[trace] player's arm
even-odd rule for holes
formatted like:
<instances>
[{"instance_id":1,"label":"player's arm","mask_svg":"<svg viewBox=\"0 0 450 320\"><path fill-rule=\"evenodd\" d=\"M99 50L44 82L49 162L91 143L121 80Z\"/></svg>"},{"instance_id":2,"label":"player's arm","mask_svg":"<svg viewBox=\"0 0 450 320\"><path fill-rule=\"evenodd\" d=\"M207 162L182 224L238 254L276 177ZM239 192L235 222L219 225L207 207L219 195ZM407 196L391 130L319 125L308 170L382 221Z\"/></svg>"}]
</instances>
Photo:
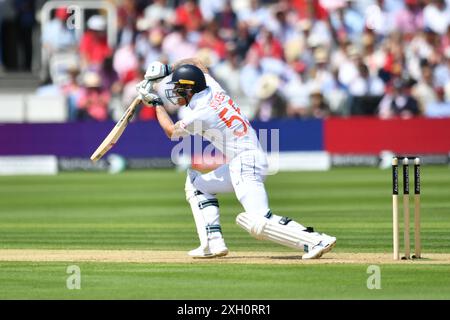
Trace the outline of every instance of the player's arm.
<instances>
[{"instance_id":1,"label":"player's arm","mask_svg":"<svg viewBox=\"0 0 450 320\"><path fill-rule=\"evenodd\" d=\"M156 108L156 115L159 123L161 127L164 131L168 138L172 139L188 135L189 133L184 129L182 121L179 121L174 124L172 120L163 106L159 106L154 107Z\"/></svg>"},{"instance_id":2,"label":"player's arm","mask_svg":"<svg viewBox=\"0 0 450 320\"><path fill-rule=\"evenodd\" d=\"M188 59L183 59L175 63L171 66L171 70L174 70L181 65L188 64L194 65L196 66L203 71L203 73L207 74L209 73L208 69L199 59L195 58L186 58Z\"/></svg>"},{"instance_id":3,"label":"player's arm","mask_svg":"<svg viewBox=\"0 0 450 320\"><path fill-rule=\"evenodd\" d=\"M188 131L184 129L183 123L180 121L174 124L172 120L165 109L163 105L163 100L156 94L152 92L152 80L144 80L136 85L136 89L138 93L140 100L145 104L149 106L155 107L157 119L160 125L166 134L170 138L176 138L184 136L189 135Z\"/></svg>"}]
</instances>

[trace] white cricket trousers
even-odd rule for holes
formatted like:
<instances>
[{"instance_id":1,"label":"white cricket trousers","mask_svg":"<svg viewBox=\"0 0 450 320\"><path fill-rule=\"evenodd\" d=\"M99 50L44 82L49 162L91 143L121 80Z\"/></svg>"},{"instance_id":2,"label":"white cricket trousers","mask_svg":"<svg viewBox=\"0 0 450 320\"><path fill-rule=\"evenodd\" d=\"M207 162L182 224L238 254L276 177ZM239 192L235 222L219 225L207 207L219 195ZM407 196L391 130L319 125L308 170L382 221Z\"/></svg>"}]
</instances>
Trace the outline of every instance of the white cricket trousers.
<instances>
[{"instance_id":1,"label":"white cricket trousers","mask_svg":"<svg viewBox=\"0 0 450 320\"><path fill-rule=\"evenodd\" d=\"M264 184L268 168L267 158L265 153L261 151L252 150L240 153L227 164L221 166L215 170L197 177L193 184L196 189L204 193L213 194L235 192L237 198L247 213L265 216L269 210L268 199ZM207 220L214 221L220 217L208 217ZM219 215L218 209L216 214Z\"/></svg>"}]
</instances>

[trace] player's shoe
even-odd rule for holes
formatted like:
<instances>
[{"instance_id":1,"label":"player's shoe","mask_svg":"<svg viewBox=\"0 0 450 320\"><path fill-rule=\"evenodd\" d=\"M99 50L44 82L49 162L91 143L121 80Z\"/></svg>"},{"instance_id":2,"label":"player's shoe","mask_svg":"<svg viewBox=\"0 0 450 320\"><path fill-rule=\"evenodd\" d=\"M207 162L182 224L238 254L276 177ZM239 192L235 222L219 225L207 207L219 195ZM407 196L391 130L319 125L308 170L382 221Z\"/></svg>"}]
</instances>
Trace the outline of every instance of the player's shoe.
<instances>
[{"instance_id":1,"label":"player's shoe","mask_svg":"<svg viewBox=\"0 0 450 320\"><path fill-rule=\"evenodd\" d=\"M314 246L305 253L302 257L303 260L313 259L317 259L321 257L324 254L328 252L336 245L336 240L338 240L334 237L329 236L325 234L320 235L323 237L322 241L318 244Z\"/></svg>"},{"instance_id":2,"label":"player's shoe","mask_svg":"<svg viewBox=\"0 0 450 320\"><path fill-rule=\"evenodd\" d=\"M337 237L333 237L326 234L322 233L322 235L325 239L325 243L328 243L325 248L323 252L323 254L324 254L330 251L335 247L337 239L335 238Z\"/></svg>"},{"instance_id":3,"label":"player's shoe","mask_svg":"<svg viewBox=\"0 0 450 320\"><path fill-rule=\"evenodd\" d=\"M210 239L208 242L208 247L206 248L201 247L201 246L188 252L188 255L194 258L200 258L198 259L207 258L211 258L225 256L229 253L228 249L226 246L223 238L216 238L214 239Z\"/></svg>"}]
</instances>

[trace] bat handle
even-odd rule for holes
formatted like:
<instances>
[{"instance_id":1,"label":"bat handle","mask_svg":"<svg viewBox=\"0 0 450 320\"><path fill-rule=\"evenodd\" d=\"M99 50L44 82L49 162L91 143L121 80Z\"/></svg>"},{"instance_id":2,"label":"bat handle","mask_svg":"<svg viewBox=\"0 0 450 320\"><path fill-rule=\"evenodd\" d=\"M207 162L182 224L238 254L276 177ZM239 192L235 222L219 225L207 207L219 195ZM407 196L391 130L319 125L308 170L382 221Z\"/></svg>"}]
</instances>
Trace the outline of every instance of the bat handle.
<instances>
[{"instance_id":1,"label":"bat handle","mask_svg":"<svg viewBox=\"0 0 450 320\"><path fill-rule=\"evenodd\" d=\"M151 101L151 103L146 103L145 105L150 107L159 106L163 106L163 102L161 98L160 99L159 97ZM139 103L140 102L143 100L139 97L138 97L134 100L139 99Z\"/></svg>"},{"instance_id":2,"label":"bat handle","mask_svg":"<svg viewBox=\"0 0 450 320\"><path fill-rule=\"evenodd\" d=\"M133 101L131 105L131 106L135 107L140 103L141 103L142 100L138 95Z\"/></svg>"}]
</instances>

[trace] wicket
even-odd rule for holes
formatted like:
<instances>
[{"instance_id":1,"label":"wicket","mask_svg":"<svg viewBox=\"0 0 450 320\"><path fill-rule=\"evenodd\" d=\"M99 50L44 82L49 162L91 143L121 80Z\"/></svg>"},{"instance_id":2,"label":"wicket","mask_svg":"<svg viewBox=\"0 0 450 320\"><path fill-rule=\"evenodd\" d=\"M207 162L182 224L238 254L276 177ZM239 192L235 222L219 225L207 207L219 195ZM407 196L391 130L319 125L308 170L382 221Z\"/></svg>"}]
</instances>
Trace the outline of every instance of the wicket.
<instances>
[{"instance_id":1,"label":"wicket","mask_svg":"<svg viewBox=\"0 0 450 320\"><path fill-rule=\"evenodd\" d=\"M393 197L393 259L398 261L400 257L399 237L398 196L398 160L402 158L403 178L403 205L404 243L404 247L405 255L402 260L410 259L410 230L409 189L409 159L414 158L414 220L415 230L414 234L415 242L414 246L415 251L412 258L421 258L420 225L420 158L417 157L394 157L392 161L392 173L393 189L392 193Z\"/></svg>"}]
</instances>

